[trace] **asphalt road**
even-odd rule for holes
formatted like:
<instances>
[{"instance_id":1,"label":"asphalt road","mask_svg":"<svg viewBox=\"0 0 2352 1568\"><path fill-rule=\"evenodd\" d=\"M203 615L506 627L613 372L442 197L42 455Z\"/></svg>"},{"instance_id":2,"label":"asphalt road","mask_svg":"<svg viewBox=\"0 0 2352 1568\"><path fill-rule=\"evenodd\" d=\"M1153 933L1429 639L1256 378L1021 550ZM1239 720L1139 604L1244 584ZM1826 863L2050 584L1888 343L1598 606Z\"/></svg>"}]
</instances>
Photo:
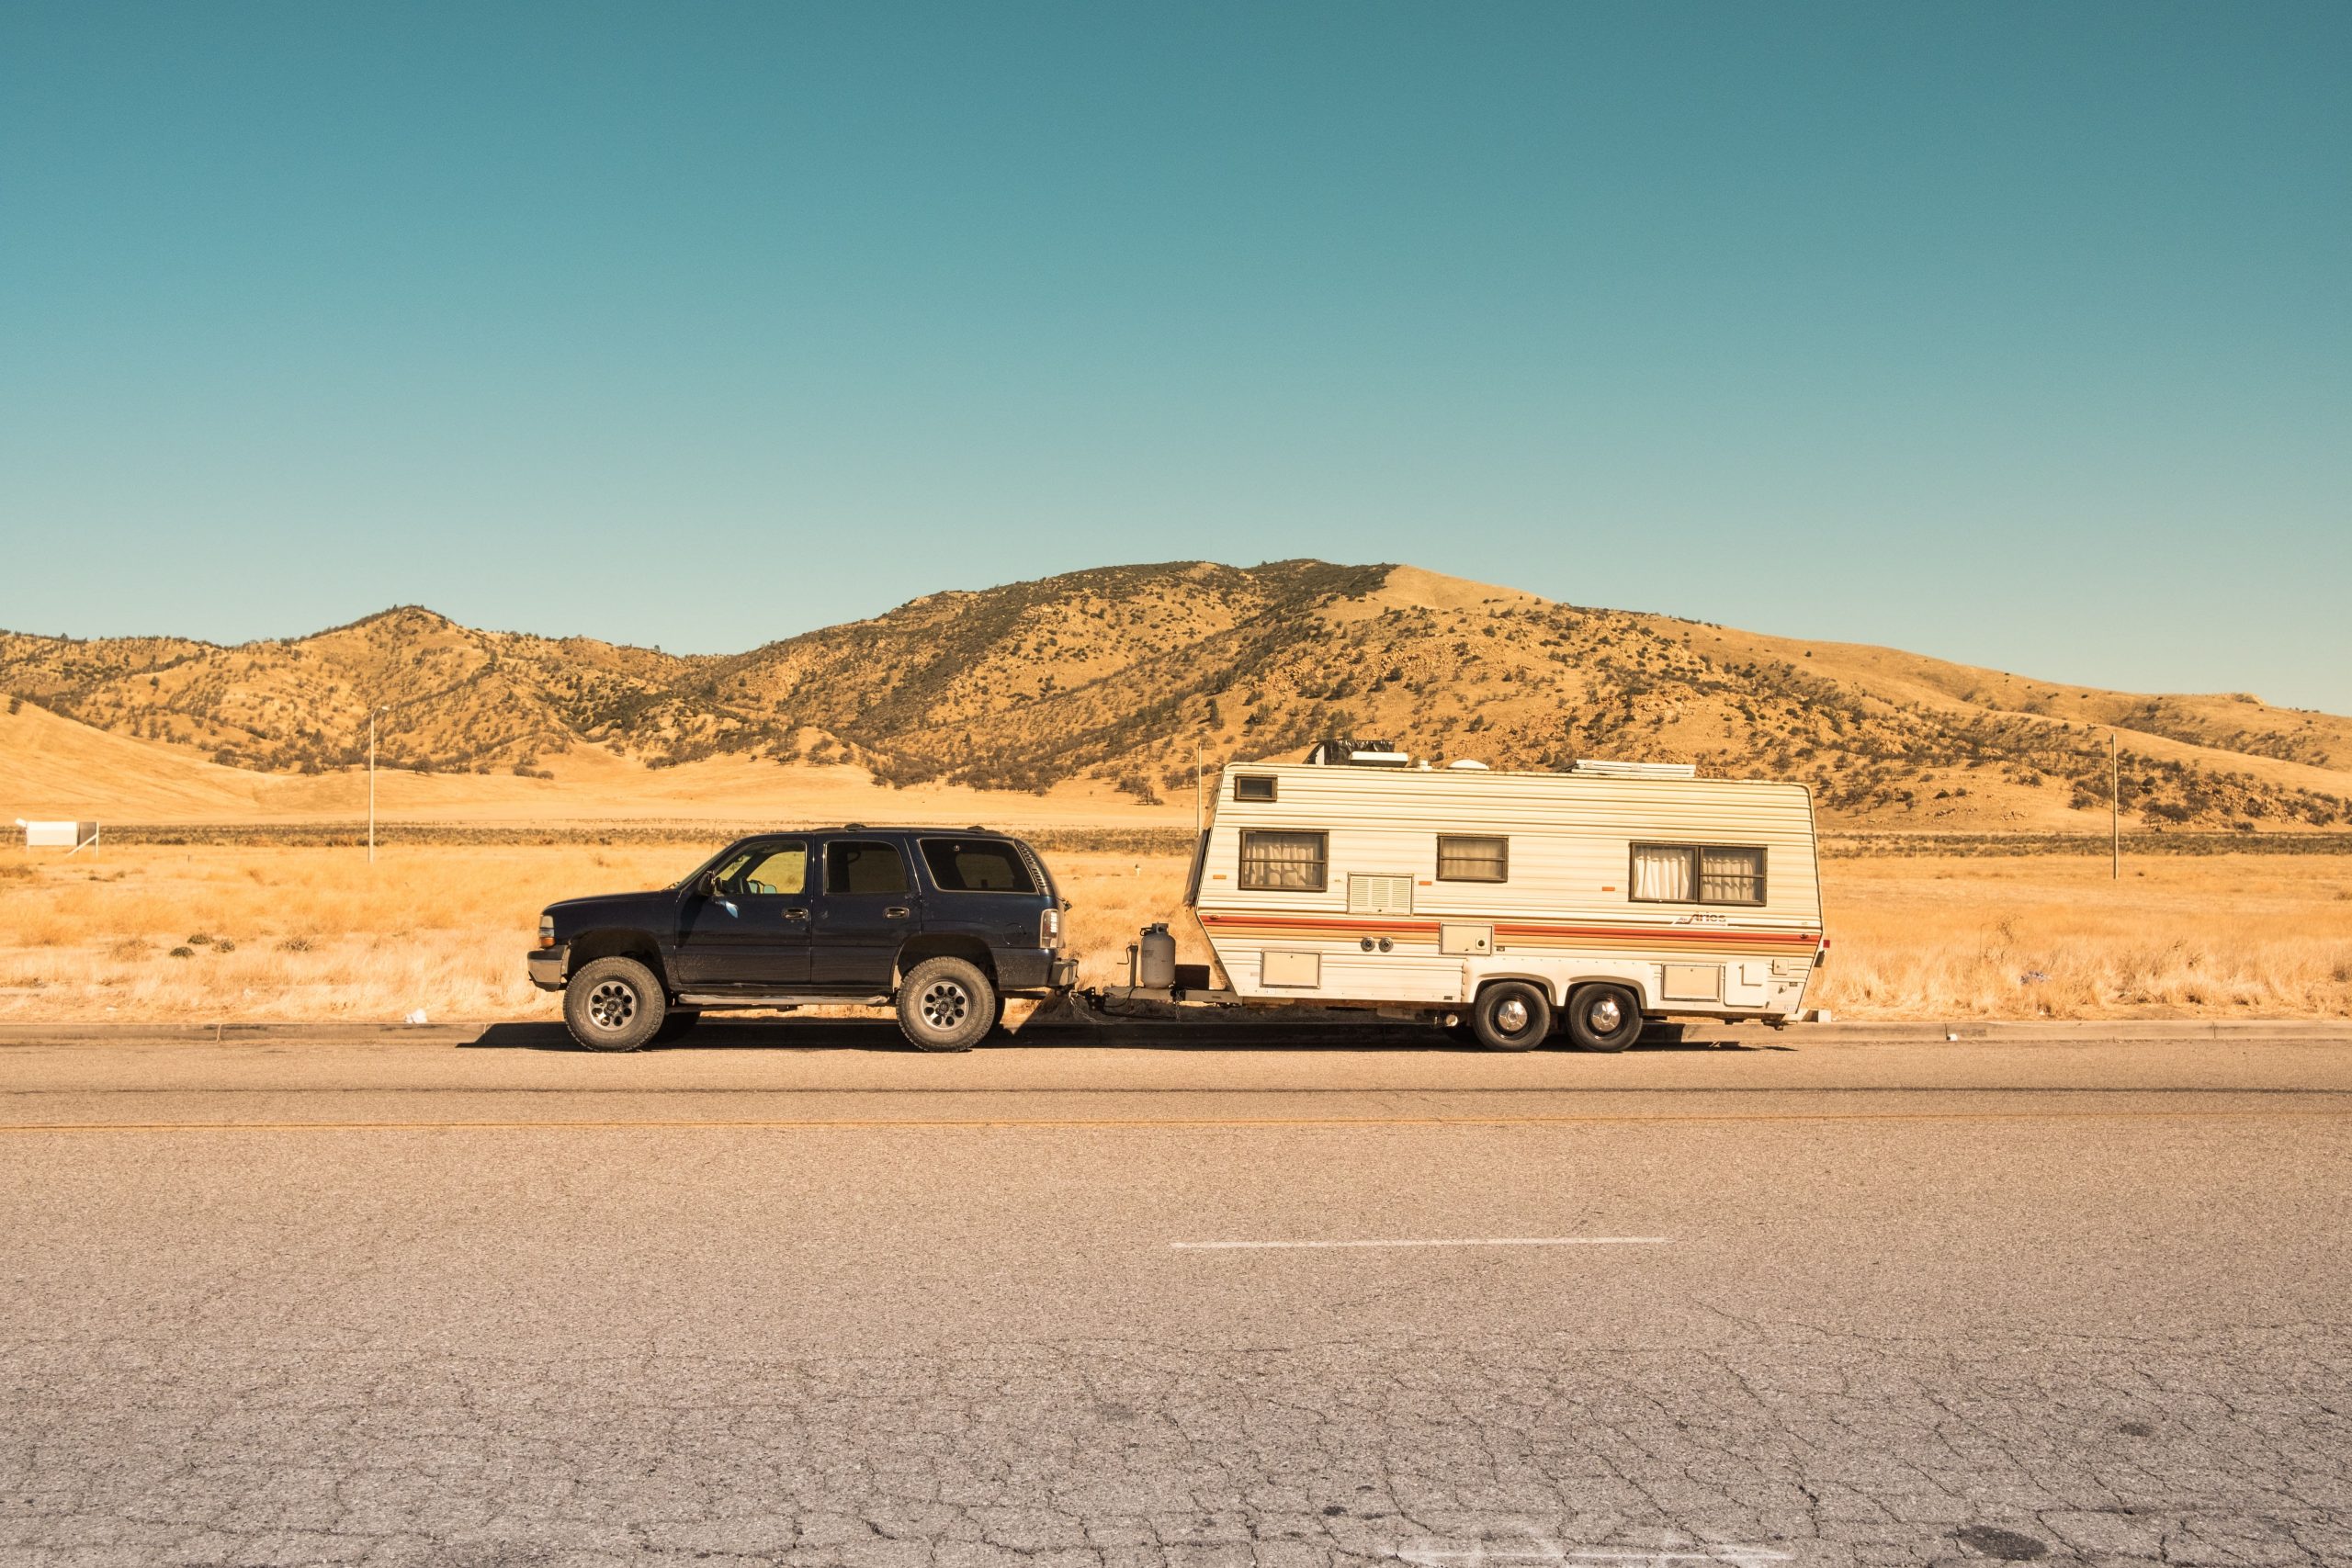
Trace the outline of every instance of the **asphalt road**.
<instances>
[{"instance_id":1,"label":"asphalt road","mask_svg":"<svg viewBox=\"0 0 2352 1568\"><path fill-rule=\"evenodd\" d=\"M533 1032L0 1035L0 1563L721 1563L2352 1562L2352 1034L1883 1043L1799 1032L1742 1048L1493 1057L1387 1035L1359 1050L1018 1046L942 1059L857 1049L887 1036L852 1026L705 1030L693 1048L616 1059L547 1050Z\"/></svg>"}]
</instances>

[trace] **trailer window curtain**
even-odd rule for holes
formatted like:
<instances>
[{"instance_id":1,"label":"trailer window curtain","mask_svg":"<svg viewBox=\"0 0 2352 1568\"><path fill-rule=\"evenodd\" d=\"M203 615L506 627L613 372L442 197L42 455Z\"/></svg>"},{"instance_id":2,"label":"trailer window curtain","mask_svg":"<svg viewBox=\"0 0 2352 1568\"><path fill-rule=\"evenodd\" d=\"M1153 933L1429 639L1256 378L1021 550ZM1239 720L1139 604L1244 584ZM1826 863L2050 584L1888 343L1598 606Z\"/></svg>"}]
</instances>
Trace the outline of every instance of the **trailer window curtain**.
<instances>
[{"instance_id":1,"label":"trailer window curtain","mask_svg":"<svg viewBox=\"0 0 2352 1568\"><path fill-rule=\"evenodd\" d=\"M1764 902L1764 856L1761 849L1707 847L1701 851L1700 902L1713 904L1760 905Z\"/></svg>"},{"instance_id":2,"label":"trailer window curtain","mask_svg":"<svg viewBox=\"0 0 2352 1568\"><path fill-rule=\"evenodd\" d=\"M1245 829L1241 836L1239 886L1244 890L1322 891L1328 886L1328 836L1323 833Z\"/></svg>"},{"instance_id":3,"label":"trailer window curtain","mask_svg":"<svg viewBox=\"0 0 2352 1568\"><path fill-rule=\"evenodd\" d=\"M1635 901L1759 906L1765 904L1765 852L1761 847L1637 843L1632 846L1631 897Z\"/></svg>"},{"instance_id":4,"label":"trailer window curtain","mask_svg":"<svg viewBox=\"0 0 2352 1568\"><path fill-rule=\"evenodd\" d=\"M1688 846L1635 845L1633 853L1633 899L1645 901L1683 902L1694 899L1693 856Z\"/></svg>"},{"instance_id":5,"label":"trailer window curtain","mask_svg":"<svg viewBox=\"0 0 2352 1568\"><path fill-rule=\"evenodd\" d=\"M1500 837L1439 835L1437 841L1437 877L1441 880L1501 883L1508 880L1508 838Z\"/></svg>"}]
</instances>

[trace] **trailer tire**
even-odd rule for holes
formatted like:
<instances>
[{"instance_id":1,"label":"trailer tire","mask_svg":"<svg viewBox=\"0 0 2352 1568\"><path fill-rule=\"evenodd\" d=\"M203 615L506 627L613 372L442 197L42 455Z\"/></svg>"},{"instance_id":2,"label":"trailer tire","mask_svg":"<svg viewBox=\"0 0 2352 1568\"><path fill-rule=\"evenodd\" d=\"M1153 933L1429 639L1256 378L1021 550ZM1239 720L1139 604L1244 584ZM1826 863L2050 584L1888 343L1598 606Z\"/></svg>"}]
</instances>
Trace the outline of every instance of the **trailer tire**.
<instances>
[{"instance_id":1,"label":"trailer tire","mask_svg":"<svg viewBox=\"0 0 2352 1568\"><path fill-rule=\"evenodd\" d=\"M965 959L939 955L921 962L902 980L895 1009L901 1032L911 1044L926 1052L960 1052L971 1049L994 1028L999 1017L997 989L980 968Z\"/></svg>"},{"instance_id":2,"label":"trailer tire","mask_svg":"<svg viewBox=\"0 0 2352 1568\"><path fill-rule=\"evenodd\" d=\"M1577 987L1569 997L1566 1011L1567 1031L1577 1048L1589 1052L1614 1053L1626 1049L1642 1033L1644 1021L1638 998L1628 987L1598 983Z\"/></svg>"},{"instance_id":3,"label":"trailer tire","mask_svg":"<svg viewBox=\"0 0 2352 1568\"><path fill-rule=\"evenodd\" d=\"M1501 981L1480 992L1473 1007L1471 1022L1477 1041L1491 1050L1518 1052L1531 1050L1543 1043L1552 1031L1552 1008L1541 988L1523 981Z\"/></svg>"},{"instance_id":4,"label":"trailer tire","mask_svg":"<svg viewBox=\"0 0 2352 1568\"><path fill-rule=\"evenodd\" d=\"M661 982L650 968L634 959L616 956L596 960L581 967L571 978L565 993L564 1018L573 1040L587 1049L607 1052L632 1052L647 1044L664 1025L668 1002Z\"/></svg>"}]
</instances>

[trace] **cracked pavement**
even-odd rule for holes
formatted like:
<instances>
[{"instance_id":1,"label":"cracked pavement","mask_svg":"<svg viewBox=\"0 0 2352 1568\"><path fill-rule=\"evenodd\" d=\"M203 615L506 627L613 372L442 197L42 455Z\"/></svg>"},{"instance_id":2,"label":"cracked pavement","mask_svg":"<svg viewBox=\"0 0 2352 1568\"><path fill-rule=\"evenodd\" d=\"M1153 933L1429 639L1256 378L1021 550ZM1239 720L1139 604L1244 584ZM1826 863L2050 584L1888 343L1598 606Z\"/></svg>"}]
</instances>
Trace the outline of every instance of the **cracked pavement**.
<instances>
[{"instance_id":1,"label":"cracked pavement","mask_svg":"<svg viewBox=\"0 0 2352 1568\"><path fill-rule=\"evenodd\" d=\"M1031 1088L958 1089L955 1063L924 1066L965 1124L948 1124L923 1091L873 1100L776 1083L654 1095L682 1071L646 1058L639 1098L607 1061L534 1063L530 1100L436 1089L422 1058L390 1089L356 1055L338 1095L333 1056L309 1060L310 1089L264 1093L229 1054L126 1077L84 1055L13 1051L0 1058L6 1123L116 1128L0 1133L0 1564L963 1564L2352 1562L2351 1100L2337 1067L2243 1045L2223 1082L2158 1087L2131 1050L2075 1052L2064 1083L1905 1089L1890 1045L1774 1088L1770 1063L1743 1055L1536 1068L1530 1087L1452 1095L1490 1059L1438 1060L1421 1087L1371 1086L1346 1052L1321 1053L1249 1099L1207 1060L1195 1085L1121 1096L1116 1060L1072 1066L1109 1087L1075 1108L1047 1052ZM1565 1237L1658 1235L1664 1246L1198 1251L1176 1241ZM539 1091L574 1070L597 1077L592 1098Z\"/></svg>"}]
</instances>

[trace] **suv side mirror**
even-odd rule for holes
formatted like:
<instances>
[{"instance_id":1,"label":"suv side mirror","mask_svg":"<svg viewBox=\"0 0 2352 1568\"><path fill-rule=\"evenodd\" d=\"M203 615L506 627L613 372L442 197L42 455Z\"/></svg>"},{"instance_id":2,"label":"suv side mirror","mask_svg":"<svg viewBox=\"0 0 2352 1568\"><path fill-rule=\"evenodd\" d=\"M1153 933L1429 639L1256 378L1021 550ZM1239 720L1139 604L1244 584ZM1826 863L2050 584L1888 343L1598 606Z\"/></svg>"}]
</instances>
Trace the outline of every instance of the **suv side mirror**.
<instances>
[{"instance_id":1,"label":"suv side mirror","mask_svg":"<svg viewBox=\"0 0 2352 1568\"><path fill-rule=\"evenodd\" d=\"M707 897L718 896L719 876L716 870L703 872L696 879L694 891L699 896Z\"/></svg>"}]
</instances>

